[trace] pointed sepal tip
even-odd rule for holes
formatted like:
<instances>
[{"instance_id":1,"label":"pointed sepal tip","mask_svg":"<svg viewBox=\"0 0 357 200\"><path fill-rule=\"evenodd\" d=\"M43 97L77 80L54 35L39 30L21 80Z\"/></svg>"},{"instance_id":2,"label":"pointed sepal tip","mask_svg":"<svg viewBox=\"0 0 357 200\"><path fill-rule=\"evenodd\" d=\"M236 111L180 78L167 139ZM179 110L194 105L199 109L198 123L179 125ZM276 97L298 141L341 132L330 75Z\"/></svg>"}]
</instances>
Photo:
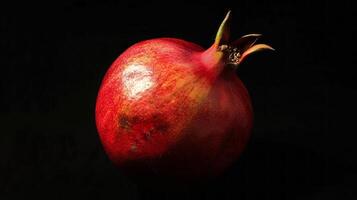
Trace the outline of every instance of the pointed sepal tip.
<instances>
[{"instance_id":1,"label":"pointed sepal tip","mask_svg":"<svg viewBox=\"0 0 357 200\"><path fill-rule=\"evenodd\" d=\"M229 38L229 25L230 15L231 11L229 10L226 15L224 19L220 25L215 38L215 46L219 46L223 43L224 43L228 42Z\"/></svg>"}]
</instances>

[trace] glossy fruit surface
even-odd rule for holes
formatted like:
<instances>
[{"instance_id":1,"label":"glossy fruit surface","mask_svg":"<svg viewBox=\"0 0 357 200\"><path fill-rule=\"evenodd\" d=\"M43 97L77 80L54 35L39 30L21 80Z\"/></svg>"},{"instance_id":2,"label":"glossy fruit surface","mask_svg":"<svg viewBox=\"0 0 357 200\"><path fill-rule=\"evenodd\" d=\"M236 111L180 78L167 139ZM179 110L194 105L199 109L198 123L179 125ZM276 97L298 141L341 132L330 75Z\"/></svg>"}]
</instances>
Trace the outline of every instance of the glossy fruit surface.
<instances>
[{"instance_id":1,"label":"glossy fruit surface","mask_svg":"<svg viewBox=\"0 0 357 200\"><path fill-rule=\"evenodd\" d=\"M102 82L98 95L96 106L96 125L104 148L109 157L118 167L135 173L144 172L155 173L159 175L181 177L204 177L218 174L228 167L239 156L246 144L252 127L253 116L251 103L249 95L243 84L236 75L234 70L246 55L261 49L269 49L269 46L262 44L254 45L259 35L255 34L247 35L232 43L228 43L228 36L227 21L229 17L229 12L221 25L216 37L215 43L207 50L193 43L178 39L170 38L162 38L147 40L133 45L118 57L107 72Z\"/></svg>"}]
</instances>

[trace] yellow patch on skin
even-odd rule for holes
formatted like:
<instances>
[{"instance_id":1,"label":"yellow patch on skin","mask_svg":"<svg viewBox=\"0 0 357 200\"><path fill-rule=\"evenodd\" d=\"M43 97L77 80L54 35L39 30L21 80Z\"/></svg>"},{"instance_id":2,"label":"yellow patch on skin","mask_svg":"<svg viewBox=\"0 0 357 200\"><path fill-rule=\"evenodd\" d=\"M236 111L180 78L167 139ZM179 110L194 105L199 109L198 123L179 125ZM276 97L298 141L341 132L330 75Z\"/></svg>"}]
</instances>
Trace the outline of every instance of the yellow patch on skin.
<instances>
[{"instance_id":1,"label":"yellow patch on skin","mask_svg":"<svg viewBox=\"0 0 357 200\"><path fill-rule=\"evenodd\" d=\"M181 132L183 128L187 126L187 125L194 117L198 111L201 103L205 98L208 94L210 89L209 85L206 80L197 76L193 74L187 74L187 76L182 78L179 77L175 82L175 86L173 92L170 96L172 99L168 100L167 106L168 105L176 106L175 116L182 119L176 121L175 125L171 131L173 140L174 141L180 137L182 137Z\"/></svg>"},{"instance_id":2,"label":"yellow patch on skin","mask_svg":"<svg viewBox=\"0 0 357 200\"><path fill-rule=\"evenodd\" d=\"M186 80L182 79L177 79L176 82L176 89L179 89L183 87L187 82Z\"/></svg>"},{"instance_id":3,"label":"yellow patch on skin","mask_svg":"<svg viewBox=\"0 0 357 200\"><path fill-rule=\"evenodd\" d=\"M193 87L191 91L188 96L189 96L189 98L193 101L200 102L208 93L209 88L204 85L205 84L199 83Z\"/></svg>"}]
</instances>

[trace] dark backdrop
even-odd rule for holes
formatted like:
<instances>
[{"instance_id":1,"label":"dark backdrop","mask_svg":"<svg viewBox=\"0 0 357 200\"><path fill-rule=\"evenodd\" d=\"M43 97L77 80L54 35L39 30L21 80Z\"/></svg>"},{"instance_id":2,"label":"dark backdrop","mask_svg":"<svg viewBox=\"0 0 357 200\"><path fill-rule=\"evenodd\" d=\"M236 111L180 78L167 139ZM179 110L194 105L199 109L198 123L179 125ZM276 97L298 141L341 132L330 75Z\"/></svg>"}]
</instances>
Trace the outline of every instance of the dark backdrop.
<instances>
[{"instance_id":1,"label":"dark backdrop","mask_svg":"<svg viewBox=\"0 0 357 200\"><path fill-rule=\"evenodd\" d=\"M225 1L199 1L131 2L88 0L67 0L55 2L42 3L14 1L0 5L1 15L1 69L0 196L7 198L15 197L80 198L88 197L126 199L301 199L356 199L357 158L355 128L357 91L354 82L356 27L353 19L356 14L351 2L339 1L269 1L247 0ZM277 52L263 52L252 56L242 64L237 72L246 85L252 97L255 113L255 124L251 140L245 152L235 165L223 175L216 179L192 186L178 186L169 184L158 184L155 179L138 182L127 177L114 167L103 151L95 128L94 115L95 100L102 77L115 58L132 44L145 39L170 36L185 39L207 47L212 43L218 26L228 9L232 9L232 38L249 33L263 33L262 41L273 46Z\"/></svg>"}]
</instances>

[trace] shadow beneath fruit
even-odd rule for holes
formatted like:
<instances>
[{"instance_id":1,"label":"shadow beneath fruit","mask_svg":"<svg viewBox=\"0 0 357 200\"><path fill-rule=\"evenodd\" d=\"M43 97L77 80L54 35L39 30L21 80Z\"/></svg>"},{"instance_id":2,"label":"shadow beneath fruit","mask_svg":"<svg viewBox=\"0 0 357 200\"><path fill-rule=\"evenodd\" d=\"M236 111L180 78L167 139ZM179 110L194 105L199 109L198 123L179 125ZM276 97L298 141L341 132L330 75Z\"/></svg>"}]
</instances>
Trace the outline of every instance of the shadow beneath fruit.
<instances>
[{"instance_id":1,"label":"shadow beneath fruit","mask_svg":"<svg viewBox=\"0 0 357 200\"><path fill-rule=\"evenodd\" d=\"M338 165L336 161L323 155L292 145L263 140L255 140L250 143L241 158L223 175L212 180L192 184L184 183L179 184L157 179L147 179L137 180L140 199L261 199L308 199L325 188L340 184L345 173L349 173L343 167Z\"/></svg>"}]
</instances>

